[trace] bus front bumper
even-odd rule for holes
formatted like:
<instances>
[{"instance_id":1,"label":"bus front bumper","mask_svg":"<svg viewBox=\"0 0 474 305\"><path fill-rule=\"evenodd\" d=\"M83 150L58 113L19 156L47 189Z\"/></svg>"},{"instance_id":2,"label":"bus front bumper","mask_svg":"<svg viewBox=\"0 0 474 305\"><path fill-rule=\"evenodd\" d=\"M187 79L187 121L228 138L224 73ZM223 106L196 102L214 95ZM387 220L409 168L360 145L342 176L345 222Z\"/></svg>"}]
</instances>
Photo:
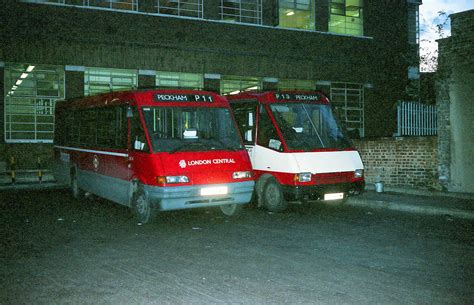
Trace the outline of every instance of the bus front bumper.
<instances>
[{"instance_id":1,"label":"bus front bumper","mask_svg":"<svg viewBox=\"0 0 474 305\"><path fill-rule=\"evenodd\" d=\"M243 182L238 182L221 184L189 186L167 187L161 187L146 185L145 190L149 198L157 209L162 211L217 206L232 204L247 204L251 199L254 186L254 181L245 181ZM227 190L226 194L214 195L201 195L202 190L205 189L209 190L209 188L220 189L226 188Z\"/></svg>"},{"instance_id":2,"label":"bus front bumper","mask_svg":"<svg viewBox=\"0 0 474 305\"><path fill-rule=\"evenodd\" d=\"M349 183L331 184L323 185L301 186L282 186L285 199L289 201L302 201L323 200L325 194L336 193L344 193L344 199L348 196L361 194L364 190L365 186L365 181L360 181L358 182Z\"/></svg>"}]
</instances>

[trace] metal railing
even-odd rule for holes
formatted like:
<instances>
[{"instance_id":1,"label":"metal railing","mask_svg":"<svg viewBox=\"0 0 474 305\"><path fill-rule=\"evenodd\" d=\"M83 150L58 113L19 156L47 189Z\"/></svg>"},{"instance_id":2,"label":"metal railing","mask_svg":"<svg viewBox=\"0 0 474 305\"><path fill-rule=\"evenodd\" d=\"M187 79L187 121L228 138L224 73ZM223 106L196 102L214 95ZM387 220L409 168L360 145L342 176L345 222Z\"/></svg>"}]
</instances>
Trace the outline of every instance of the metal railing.
<instances>
[{"instance_id":1,"label":"metal railing","mask_svg":"<svg viewBox=\"0 0 474 305\"><path fill-rule=\"evenodd\" d=\"M428 105L416 102L399 101L397 105L397 136L426 136L437 135L437 108L433 105Z\"/></svg>"}]
</instances>

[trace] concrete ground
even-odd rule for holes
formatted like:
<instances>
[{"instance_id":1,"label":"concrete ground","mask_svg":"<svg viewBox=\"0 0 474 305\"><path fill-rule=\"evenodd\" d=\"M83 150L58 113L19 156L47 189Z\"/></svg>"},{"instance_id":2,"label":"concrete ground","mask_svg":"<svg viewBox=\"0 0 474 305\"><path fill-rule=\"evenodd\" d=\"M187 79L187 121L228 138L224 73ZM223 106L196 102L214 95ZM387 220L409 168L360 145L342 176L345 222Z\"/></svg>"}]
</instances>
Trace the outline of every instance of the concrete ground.
<instances>
[{"instance_id":1,"label":"concrete ground","mask_svg":"<svg viewBox=\"0 0 474 305\"><path fill-rule=\"evenodd\" d=\"M96 198L79 201L72 199L68 191L44 186L40 190L22 189L0 191L0 250L0 304L210 304L244 303L252 304L474 304L474 224L473 220L444 215L430 215L369 208L369 202L382 201L395 206L408 201L435 204L439 198L368 192L356 200L366 200L367 206L346 205L338 208L325 205L294 205L282 213L271 213L248 206L238 218L226 218L216 209L201 209L161 213L156 223L145 225L137 223L127 208Z\"/></svg>"}]
</instances>

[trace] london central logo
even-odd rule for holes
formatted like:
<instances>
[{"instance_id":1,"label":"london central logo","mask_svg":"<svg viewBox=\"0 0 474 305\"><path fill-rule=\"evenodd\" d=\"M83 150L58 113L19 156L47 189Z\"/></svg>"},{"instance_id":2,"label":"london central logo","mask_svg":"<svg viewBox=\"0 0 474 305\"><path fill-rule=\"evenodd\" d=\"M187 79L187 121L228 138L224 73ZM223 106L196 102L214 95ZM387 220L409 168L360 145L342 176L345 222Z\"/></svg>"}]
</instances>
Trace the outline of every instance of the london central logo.
<instances>
[{"instance_id":1,"label":"london central logo","mask_svg":"<svg viewBox=\"0 0 474 305\"><path fill-rule=\"evenodd\" d=\"M233 158L227 159L228 158L225 158L221 159L213 159L193 160L188 160L187 163L184 159L179 161L179 165L181 168L185 168L188 166L195 166L210 165L215 164L213 165L228 164L234 164L236 163L234 159Z\"/></svg>"}]
</instances>

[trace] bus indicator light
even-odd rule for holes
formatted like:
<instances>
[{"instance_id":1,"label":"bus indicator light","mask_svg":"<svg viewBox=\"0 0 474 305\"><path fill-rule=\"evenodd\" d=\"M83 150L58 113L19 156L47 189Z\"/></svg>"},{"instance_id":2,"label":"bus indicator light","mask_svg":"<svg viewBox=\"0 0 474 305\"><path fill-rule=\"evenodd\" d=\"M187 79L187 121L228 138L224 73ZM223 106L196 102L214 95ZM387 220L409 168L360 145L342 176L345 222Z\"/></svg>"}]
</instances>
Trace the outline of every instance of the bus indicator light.
<instances>
[{"instance_id":1,"label":"bus indicator light","mask_svg":"<svg viewBox=\"0 0 474 305\"><path fill-rule=\"evenodd\" d=\"M232 176L234 180L235 179L240 179L251 178L252 176L252 172L250 171L237 171L239 172L234 172Z\"/></svg>"},{"instance_id":2,"label":"bus indicator light","mask_svg":"<svg viewBox=\"0 0 474 305\"><path fill-rule=\"evenodd\" d=\"M158 176L157 178L157 182L159 185L170 184L185 183L189 183L189 178L186 176Z\"/></svg>"}]
</instances>

